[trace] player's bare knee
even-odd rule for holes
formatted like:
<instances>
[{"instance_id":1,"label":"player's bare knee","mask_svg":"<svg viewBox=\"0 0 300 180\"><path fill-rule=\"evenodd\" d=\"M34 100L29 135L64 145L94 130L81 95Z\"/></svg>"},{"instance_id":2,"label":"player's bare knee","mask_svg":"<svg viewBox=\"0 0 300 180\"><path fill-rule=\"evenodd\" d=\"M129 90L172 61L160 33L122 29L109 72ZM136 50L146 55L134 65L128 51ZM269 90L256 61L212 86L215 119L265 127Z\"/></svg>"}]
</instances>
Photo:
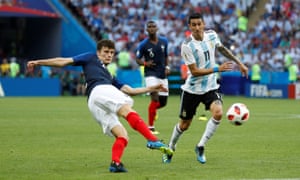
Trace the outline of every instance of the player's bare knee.
<instances>
[{"instance_id":1,"label":"player's bare knee","mask_svg":"<svg viewBox=\"0 0 300 180\"><path fill-rule=\"evenodd\" d=\"M181 121L180 125L179 126L179 127L181 131L185 131L188 130L188 129L190 125L190 122L192 121L188 121L184 120L186 121Z\"/></svg>"},{"instance_id":2,"label":"player's bare knee","mask_svg":"<svg viewBox=\"0 0 300 180\"><path fill-rule=\"evenodd\" d=\"M185 131L188 130L189 126L183 125L181 125L180 128L181 131Z\"/></svg>"},{"instance_id":3,"label":"player's bare knee","mask_svg":"<svg viewBox=\"0 0 300 180\"><path fill-rule=\"evenodd\" d=\"M212 115L215 120L221 120L222 118L223 113L222 106L220 104L214 103L211 107L211 111ZM217 102L219 101L214 101Z\"/></svg>"},{"instance_id":4,"label":"player's bare knee","mask_svg":"<svg viewBox=\"0 0 300 180\"><path fill-rule=\"evenodd\" d=\"M123 104L117 112L118 115L124 118L126 118L129 113L131 112L135 112L131 107L129 104L125 104L124 106Z\"/></svg>"},{"instance_id":5,"label":"player's bare knee","mask_svg":"<svg viewBox=\"0 0 300 180\"><path fill-rule=\"evenodd\" d=\"M221 121L223 113L222 110L217 110L213 112L213 118L218 121Z\"/></svg>"}]
</instances>

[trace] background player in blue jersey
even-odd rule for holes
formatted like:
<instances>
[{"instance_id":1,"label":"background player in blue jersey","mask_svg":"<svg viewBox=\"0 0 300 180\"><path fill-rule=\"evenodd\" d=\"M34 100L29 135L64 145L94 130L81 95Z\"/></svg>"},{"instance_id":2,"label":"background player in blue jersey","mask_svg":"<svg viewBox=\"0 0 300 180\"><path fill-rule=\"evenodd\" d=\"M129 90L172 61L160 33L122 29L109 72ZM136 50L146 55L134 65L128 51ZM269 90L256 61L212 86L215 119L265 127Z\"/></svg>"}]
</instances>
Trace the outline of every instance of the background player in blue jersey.
<instances>
[{"instance_id":1,"label":"background player in blue jersey","mask_svg":"<svg viewBox=\"0 0 300 180\"><path fill-rule=\"evenodd\" d=\"M176 144L181 136L189 127L196 112L196 110L200 103L204 104L206 110L210 110L211 116L207 123L206 128L200 140L195 147L196 156L198 161L203 164L206 160L204 153L204 147L208 140L212 137L218 126L222 118L223 111L222 108L222 98L218 91L219 85L217 81L218 72L230 71L233 67L233 61L239 65L242 75L248 77L248 69L230 50L223 46L216 32L212 30L205 30L205 23L201 14L196 13L188 17L188 26L192 34L181 44L181 55L185 63L188 67L189 73L185 83L181 86L182 92L180 106L180 116L181 120L175 126L173 130L169 144L170 148L175 151ZM224 56L230 60L218 66L215 61L215 51L216 49ZM163 154L163 163L170 163L173 155Z\"/></svg>"},{"instance_id":2,"label":"background player in blue jersey","mask_svg":"<svg viewBox=\"0 0 300 180\"><path fill-rule=\"evenodd\" d=\"M164 87L168 88L168 81L167 76L170 72L170 69L168 65L168 40L164 37L156 35L158 30L157 24L153 21L148 21L146 25L146 29L148 33L148 37L141 42L139 44L136 50L136 60L138 64L144 66L144 71L145 81L146 87L156 85L162 83ZM157 109L164 107L167 104L168 92L150 92L151 100L148 107L148 122L149 128L153 134L159 134L159 132L155 130L154 122L157 117Z\"/></svg>"},{"instance_id":3,"label":"background player in blue jersey","mask_svg":"<svg viewBox=\"0 0 300 180\"><path fill-rule=\"evenodd\" d=\"M40 65L48 66L61 67L69 65L82 66L87 85L88 107L94 118L102 127L105 134L115 137L115 141L112 147L112 161L109 168L110 172L127 172L127 171L121 161L121 158L128 142L128 137L127 132L123 125L120 122L118 117L120 116L127 120L131 127L137 131L148 140L147 147L151 149L157 149L165 153L172 154L173 152L155 136L150 131L145 123L137 113L132 109L133 101L128 95L134 95L156 91L166 91L162 84L159 84L154 86L138 88L132 88L127 85L119 83L116 79L112 77L106 68L107 65L112 62L115 52L115 45L113 41L107 40L100 40L97 45L97 53L85 53L73 57L65 58L62 57L38 60L30 61L27 64L28 70L32 71L35 66L42 66Z\"/></svg>"}]
</instances>

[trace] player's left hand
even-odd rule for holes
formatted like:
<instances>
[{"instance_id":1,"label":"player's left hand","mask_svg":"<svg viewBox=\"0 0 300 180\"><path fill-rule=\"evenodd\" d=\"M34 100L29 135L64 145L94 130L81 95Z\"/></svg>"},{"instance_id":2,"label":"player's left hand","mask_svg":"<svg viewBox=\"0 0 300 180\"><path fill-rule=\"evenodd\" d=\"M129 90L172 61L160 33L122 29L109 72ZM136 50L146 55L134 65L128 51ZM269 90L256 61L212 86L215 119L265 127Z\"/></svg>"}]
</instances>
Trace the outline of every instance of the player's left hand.
<instances>
[{"instance_id":1,"label":"player's left hand","mask_svg":"<svg viewBox=\"0 0 300 180\"><path fill-rule=\"evenodd\" d=\"M36 62L34 61L28 61L27 64L27 68L28 72L32 72L33 71L35 66L36 66Z\"/></svg>"},{"instance_id":2,"label":"player's left hand","mask_svg":"<svg viewBox=\"0 0 300 180\"><path fill-rule=\"evenodd\" d=\"M240 65L240 70L242 74L242 76L248 78L248 70L247 66L246 66L243 64Z\"/></svg>"}]
</instances>

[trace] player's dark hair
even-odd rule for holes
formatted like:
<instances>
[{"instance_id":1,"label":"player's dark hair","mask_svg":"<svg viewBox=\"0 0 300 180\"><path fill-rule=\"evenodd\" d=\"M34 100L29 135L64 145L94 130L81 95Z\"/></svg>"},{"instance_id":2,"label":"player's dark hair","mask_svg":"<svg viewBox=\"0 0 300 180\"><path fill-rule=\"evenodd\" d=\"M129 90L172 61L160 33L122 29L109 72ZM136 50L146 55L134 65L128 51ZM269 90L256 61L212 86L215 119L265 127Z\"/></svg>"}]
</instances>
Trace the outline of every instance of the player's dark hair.
<instances>
[{"instance_id":1,"label":"player's dark hair","mask_svg":"<svg viewBox=\"0 0 300 180\"><path fill-rule=\"evenodd\" d=\"M110 49L115 49L115 43L111 40L103 39L105 40L102 40L98 41L97 46L97 50L100 50L104 47L108 47Z\"/></svg>"},{"instance_id":2,"label":"player's dark hair","mask_svg":"<svg viewBox=\"0 0 300 180\"><path fill-rule=\"evenodd\" d=\"M152 20L149 20L146 24L147 28L150 24L155 24L156 26L156 22Z\"/></svg>"},{"instance_id":3,"label":"player's dark hair","mask_svg":"<svg viewBox=\"0 0 300 180\"><path fill-rule=\"evenodd\" d=\"M193 19L202 19L203 21L203 17L202 14L198 13L192 13L188 18L188 24L190 24L192 18Z\"/></svg>"}]
</instances>

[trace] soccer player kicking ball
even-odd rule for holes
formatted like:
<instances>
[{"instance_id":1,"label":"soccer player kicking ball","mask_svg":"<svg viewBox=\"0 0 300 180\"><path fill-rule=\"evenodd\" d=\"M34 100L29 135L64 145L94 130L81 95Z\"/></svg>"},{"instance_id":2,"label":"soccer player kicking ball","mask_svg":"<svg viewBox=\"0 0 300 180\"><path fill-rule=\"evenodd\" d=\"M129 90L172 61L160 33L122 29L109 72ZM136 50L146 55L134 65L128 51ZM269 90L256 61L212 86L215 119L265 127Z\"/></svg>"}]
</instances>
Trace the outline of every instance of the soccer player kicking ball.
<instances>
[{"instance_id":1,"label":"soccer player kicking ball","mask_svg":"<svg viewBox=\"0 0 300 180\"><path fill-rule=\"evenodd\" d=\"M181 45L181 55L190 72L185 82L181 87L183 91L181 96L180 109L180 115L179 113L180 121L174 127L169 143L169 147L174 151L177 143L183 132L188 129L196 112L196 110L200 103L204 104L206 110L210 110L211 114L211 118L207 121L206 128L200 140L196 145L195 149L197 161L203 164L207 161L204 154L204 147L208 140L212 137L220 123L223 114L222 105L222 97L218 91L219 85L217 82L217 76L218 72L230 71L233 67L233 62L225 62L217 67L215 60L215 50L217 49L222 55L238 64L244 77L248 75L248 68L235 56L234 56L230 50L223 46L216 32L212 30L205 31L205 24L201 14L196 13L191 15L188 19L188 24L191 34ZM170 163L172 159L172 155L164 154L162 159L164 163Z\"/></svg>"},{"instance_id":2,"label":"soccer player kicking ball","mask_svg":"<svg viewBox=\"0 0 300 180\"><path fill-rule=\"evenodd\" d=\"M132 109L133 103L133 99L127 95L135 95L149 92L166 91L166 89L160 84L155 86L140 88L132 88L129 86L121 83L111 76L109 72L106 68L107 65L111 63L115 52L115 45L113 41L109 40L102 40L97 43L97 53L85 53L73 57L65 58L62 57L29 61L27 64L28 71L32 71L34 67L42 65L44 66L63 67L69 65L78 66L82 66L87 86L88 106L89 109L95 119L102 127L105 134L115 137L115 141L112 146L112 160L109 169L110 172L128 172L121 161L121 158L128 142L128 136L127 131L121 123L118 117L120 116L126 119L130 126L137 131L147 139L147 143L146 146L151 149L156 149L169 155L173 155L173 151L160 141L159 141L157 137L152 134L137 112Z\"/></svg>"}]
</instances>

